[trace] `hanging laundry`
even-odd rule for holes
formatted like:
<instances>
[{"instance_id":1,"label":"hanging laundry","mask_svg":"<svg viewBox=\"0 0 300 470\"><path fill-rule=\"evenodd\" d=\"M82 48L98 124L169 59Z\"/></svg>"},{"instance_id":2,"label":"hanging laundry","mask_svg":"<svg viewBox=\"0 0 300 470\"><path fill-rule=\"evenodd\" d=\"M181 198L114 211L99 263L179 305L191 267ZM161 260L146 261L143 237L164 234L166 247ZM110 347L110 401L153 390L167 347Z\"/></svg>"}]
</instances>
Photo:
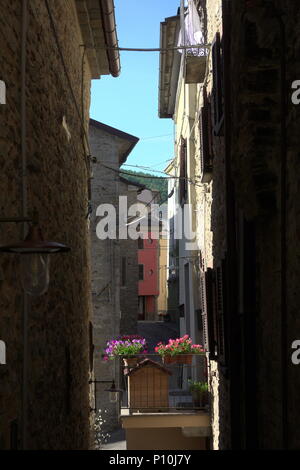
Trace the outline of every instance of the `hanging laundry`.
<instances>
[{"instance_id":1,"label":"hanging laundry","mask_svg":"<svg viewBox=\"0 0 300 470\"><path fill-rule=\"evenodd\" d=\"M188 0L188 8L184 15L184 34L182 34L182 30L180 30L178 41L178 46L185 45L185 46L192 45L204 44L204 37L202 31L203 30L199 15L196 8L193 0ZM197 56L202 56L206 55L206 48L192 48L187 50L187 54ZM182 53L182 49L178 51Z\"/></svg>"}]
</instances>

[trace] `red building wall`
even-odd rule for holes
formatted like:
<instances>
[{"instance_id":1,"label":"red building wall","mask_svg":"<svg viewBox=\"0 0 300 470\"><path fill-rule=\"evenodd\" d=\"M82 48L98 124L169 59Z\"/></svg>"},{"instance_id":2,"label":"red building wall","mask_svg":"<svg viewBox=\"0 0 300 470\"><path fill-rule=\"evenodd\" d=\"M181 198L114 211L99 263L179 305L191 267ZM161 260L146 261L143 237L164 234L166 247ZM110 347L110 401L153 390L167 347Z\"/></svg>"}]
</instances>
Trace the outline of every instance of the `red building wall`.
<instances>
[{"instance_id":1,"label":"red building wall","mask_svg":"<svg viewBox=\"0 0 300 470\"><path fill-rule=\"evenodd\" d=\"M154 321L157 310L157 305L156 298L159 293L159 271L158 273L159 265L159 247L158 240L151 238L151 234L149 234L149 238L140 241L143 247L138 250L138 262L140 266L143 266L143 280L139 280L138 293L140 300L143 296L144 306L144 312L139 314L139 319L142 320L150 319Z\"/></svg>"},{"instance_id":2,"label":"red building wall","mask_svg":"<svg viewBox=\"0 0 300 470\"><path fill-rule=\"evenodd\" d=\"M147 296L151 295L156 296L159 294L158 273L158 253L159 247L158 240L149 238L143 240L143 249L138 249L138 264L144 266L144 280L139 280L138 292L139 296Z\"/></svg>"}]
</instances>

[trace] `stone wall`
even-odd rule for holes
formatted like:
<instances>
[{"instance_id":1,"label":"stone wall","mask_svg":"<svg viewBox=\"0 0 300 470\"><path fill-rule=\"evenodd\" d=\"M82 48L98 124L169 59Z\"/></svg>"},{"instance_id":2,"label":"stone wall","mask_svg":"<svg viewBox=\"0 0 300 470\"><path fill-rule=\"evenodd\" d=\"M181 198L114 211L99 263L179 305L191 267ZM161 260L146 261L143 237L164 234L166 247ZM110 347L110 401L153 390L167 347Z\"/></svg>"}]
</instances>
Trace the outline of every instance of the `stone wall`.
<instances>
[{"instance_id":1,"label":"stone wall","mask_svg":"<svg viewBox=\"0 0 300 470\"><path fill-rule=\"evenodd\" d=\"M92 191L91 242L92 272L93 329L95 380L103 382L95 384L96 398L96 408L101 409L106 422L102 429L106 432L118 427L118 411L115 404L110 404L108 393L103 390L110 387L111 381L115 376L117 371L115 361L104 362L102 358L107 340L120 334L120 260L119 247L116 240L99 240L96 233L97 224L99 219L96 215L97 207L101 204L111 204L117 208L119 188L119 174L106 168L97 163L93 167ZM99 161L105 161L105 165L114 168L119 169L118 138L103 132L90 125L89 135L92 154Z\"/></svg>"},{"instance_id":2,"label":"stone wall","mask_svg":"<svg viewBox=\"0 0 300 470\"><path fill-rule=\"evenodd\" d=\"M124 285L121 278L120 299L121 310L120 329L120 333L124 335L137 333L138 305L138 241L136 240L126 239L128 240L120 240L120 251L121 257L120 261L122 265L122 258L125 258L125 274ZM128 207L138 202L137 201L137 193L138 187L125 183L124 180L120 184L120 195L127 197Z\"/></svg>"},{"instance_id":3,"label":"stone wall","mask_svg":"<svg viewBox=\"0 0 300 470\"><path fill-rule=\"evenodd\" d=\"M299 307L300 303L299 284L300 274L299 251L299 222L300 218L299 189L299 106L293 105L290 99L290 84L295 80L299 80L300 74L299 47L299 34L300 14L296 4L285 0L282 7L287 11L288 17L285 30L288 43L286 50L288 66L287 71L287 94L288 106L286 119L287 127L287 157L286 161L287 177L286 210L287 214L286 241L286 265L287 283L286 288L288 317L286 343L287 349L285 354L287 375L287 397L286 395L288 413L287 440L290 449L300 449L299 414L299 406L298 393L300 386L300 371L299 366L291 364L291 344L296 339L300 339L300 328Z\"/></svg>"},{"instance_id":4,"label":"stone wall","mask_svg":"<svg viewBox=\"0 0 300 470\"><path fill-rule=\"evenodd\" d=\"M299 373L291 361L291 343L298 336L299 326L298 316L299 296L296 285L299 278L296 237L299 209L297 190L299 185L298 168L298 157L297 107L291 103L290 94L291 84L299 76L299 45L297 30L300 18L296 6L285 0L265 2L254 0L249 2L224 2L224 6L229 5L229 23L225 20L230 46L229 55L224 56L229 80L230 95L229 134L231 141L229 166L231 172L226 174L224 144L221 137L214 137L213 181L208 192L212 198L211 212L208 216L213 234L212 245L206 243L205 257L208 264L222 258L227 251L230 257L233 292L229 292L233 308L229 315L230 319L229 348L232 356L230 381L225 378L219 363L210 361L211 382L213 395L212 418L214 448L229 448L236 445L245 448L299 448L298 409L296 395L299 388ZM221 2L216 1L200 3L206 8L207 41L211 43L215 30L222 32ZM247 240L252 233L254 242L247 259ZM227 228L228 211L236 214L232 226ZM231 202L227 198L226 176L230 185ZM207 81L209 91L212 77L209 73ZM230 435L235 437L235 441L230 443ZM243 284L249 273L248 284ZM254 232L246 232L250 226ZM232 241L226 239L228 232ZM229 397L234 401L231 407ZM225 89L225 98L229 98Z\"/></svg>"},{"instance_id":5,"label":"stone wall","mask_svg":"<svg viewBox=\"0 0 300 470\"><path fill-rule=\"evenodd\" d=\"M203 269L215 268L221 260L225 258L227 248L226 241L226 199L225 176L225 148L224 135L212 138L213 165L212 181L195 188L198 214L197 221L197 233L202 257L204 264ZM214 360L209 360L209 380L211 399L212 449L224 449L230 447L230 415L229 382L222 372L219 363ZM199 11L205 27L205 39L207 43L212 44L218 31L222 37L222 0L203 1L199 0L198 5ZM205 83L208 99L211 104L211 120L214 121L214 111L212 89L213 85L212 64L212 53L209 53ZM200 153L201 145L200 140L199 127L195 125L195 174L200 174ZM198 88L198 101L197 110L203 106L202 83ZM196 115L197 123L199 118L199 110Z\"/></svg>"},{"instance_id":6,"label":"stone wall","mask_svg":"<svg viewBox=\"0 0 300 470\"><path fill-rule=\"evenodd\" d=\"M48 239L65 243L71 247L71 253L51 255L50 288L43 296L29 299L28 324L29 348L28 371L28 449L87 449L89 445L89 342L88 330L90 311L89 237L86 217L88 204L88 176L85 146L80 122L50 24L44 1L29 1L26 77L27 123L26 127L28 212L37 209L44 235ZM0 216L21 216L21 94L21 2L3 1L0 22L0 77L7 85L7 105L1 105L0 148L1 169ZM23 344L22 335L22 309L23 297L20 282L18 257L13 255L1 255L3 279L0 283L0 336L7 344L7 366L0 366L0 448L10 448L11 424L15 419L18 427L17 439L20 446L22 411L21 405ZM77 103L81 110L82 52L80 45L82 41L74 4L70 1L51 2L51 9ZM0 224L0 239L3 244L22 238L22 226L13 224ZM90 98L90 72L86 62L84 69L84 112L87 117ZM62 127L65 120L70 134Z\"/></svg>"},{"instance_id":7,"label":"stone wall","mask_svg":"<svg viewBox=\"0 0 300 470\"><path fill-rule=\"evenodd\" d=\"M273 0L268 5L258 1L247 9L240 7L232 11L232 33L236 40L232 42L232 54L236 59L232 64L231 72L238 80L232 95L233 123L232 133L237 144L232 148L232 159L233 171L236 176L236 189L239 203L248 219L254 221L256 229L257 311L256 325L257 337L257 411L258 447L265 448L299 447L299 429L294 417L298 414L295 398L299 383L299 375L290 361L290 345L300 329L295 310L300 305L295 280L299 277L298 262L292 254L296 248L295 237L299 205L295 191L298 184L298 150L297 109L292 105L289 93L292 81L299 76L299 46L297 35L299 16L296 6L290 2ZM283 139L282 122L287 131L287 145ZM283 64L286 68L286 76L282 94ZM284 171L288 172L284 181Z\"/></svg>"},{"instance_id":8,"label":"stone wall","mask_svg":"<svg viewBox=\"0 0 300 470\"><path fill-rule=\"evenodd\" d=\"M121 181L118 173L121 155L120 150L124 142L121 138L91 125L89 133L92 153L98 160L93 166L92 194L91 239L92 269L92 283L94 342L95 347L94 354L95 378L98 382L95 387L96 393L96 407L102 410L102 415L106 422L102 426L104 432L109 432L119 426L119 410L117 405L109 402L109 396L105 389L111 385L111 380L115 379L117 386L124 388L118 360L103 361L102 357L107 341L121 334L135 334L137 330L138 277L137 254L137 241L130 240L106 239L102 240L98 238L96 231L100 218L96 216L97 207L103 204L109 204L115 207L118 215L119 196L128 196L128 207L137 200L137 192L139 188ZM126 284L122 286L122 257L126 257ZM118 237L118 222L116 235ZM103 161L105 166L101 165Z\"/></svg>"}]
</instances>

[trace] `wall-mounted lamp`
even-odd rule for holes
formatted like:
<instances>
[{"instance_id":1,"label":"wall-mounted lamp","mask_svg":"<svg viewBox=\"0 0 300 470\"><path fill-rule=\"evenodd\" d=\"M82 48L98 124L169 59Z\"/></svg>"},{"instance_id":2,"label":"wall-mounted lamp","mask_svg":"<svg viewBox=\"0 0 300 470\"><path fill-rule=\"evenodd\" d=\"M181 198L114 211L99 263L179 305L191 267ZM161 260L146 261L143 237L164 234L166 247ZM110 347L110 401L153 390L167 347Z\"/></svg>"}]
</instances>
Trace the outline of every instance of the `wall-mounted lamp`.
<instances>
[{"instance_id":1,"label":"wall-mounted lamp","mask_svg":"<svg viewBox=\"0 0 300 470\"><path fill-rule=\"evenodd\" d=\"M118 400L119 394L120 394L124 391L120 389L117 389L115 385L115 381L113 380L110 388L103 390L109 392L109 401L112 403L116 403Z\"/></svg>"},{"instance_id":2,"label":"wall-mounted lamp","mask_svg":"<svg viewBox=\"0 0 300 470\"><path fill-rule=\"evenodd\" d=\"M21 255L21 277L22 285L26 293L33 296L41 295L47 291L49 283L49 254L71 251L68 246L52 241L45 241L41 230L35 222L34 224L30 225L28 233L25 240L4 246L0 246L0 252L12 253ZM4 219L0 218L0 222L31 222L31 219L26 218Z\"/></svg>"}]
</instances>

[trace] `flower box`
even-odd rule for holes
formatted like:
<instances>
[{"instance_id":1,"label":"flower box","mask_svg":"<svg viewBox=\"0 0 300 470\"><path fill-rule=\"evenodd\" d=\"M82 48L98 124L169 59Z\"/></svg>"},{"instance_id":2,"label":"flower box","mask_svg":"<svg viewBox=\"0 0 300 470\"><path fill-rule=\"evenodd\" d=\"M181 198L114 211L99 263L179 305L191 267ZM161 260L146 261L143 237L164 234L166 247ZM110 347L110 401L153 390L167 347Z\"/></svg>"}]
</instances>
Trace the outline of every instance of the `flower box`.
<instances>
[{"instance_id":1,"label":"flower box","mask_svg":"<svg viewBox=\"0 0 300 470\"><path fill-rule=\"evenodd\" d=\"M192 344L192 339L187 335L185 335L181 338L173 339L169 339L168 344L158 343L154 351L161 355L165 364L167 363L192 364L192 358L194 354L199 354L203 355L205 352L202 346L197 344Z\"/></svg>"},{"instance_id":2,"label":"flower box","mask_svg":"<svg viewBox=\"0 0 300 470\"><path fill-rule=\"evenodd\" d=\"M177 354L179 355L170 356L172 355L167 355L163 356L163 363L166 364L182 364L191 365L193 356L192 354Z\"/></svg>"},{"instance_id":3,"label":"flower box","mask_svg":"<svg viewBox=\"0 0 300 470\"><path fill-rule=\"evenodd\" d=\"M142 354L147 352L147 347L145 338L138 335L122 336L108 341L106 347L105 351L104 360L112 360L118 357L122 357L127 359L135 359L137 362L137 355Z\"/></svg>"}]
</instances>

